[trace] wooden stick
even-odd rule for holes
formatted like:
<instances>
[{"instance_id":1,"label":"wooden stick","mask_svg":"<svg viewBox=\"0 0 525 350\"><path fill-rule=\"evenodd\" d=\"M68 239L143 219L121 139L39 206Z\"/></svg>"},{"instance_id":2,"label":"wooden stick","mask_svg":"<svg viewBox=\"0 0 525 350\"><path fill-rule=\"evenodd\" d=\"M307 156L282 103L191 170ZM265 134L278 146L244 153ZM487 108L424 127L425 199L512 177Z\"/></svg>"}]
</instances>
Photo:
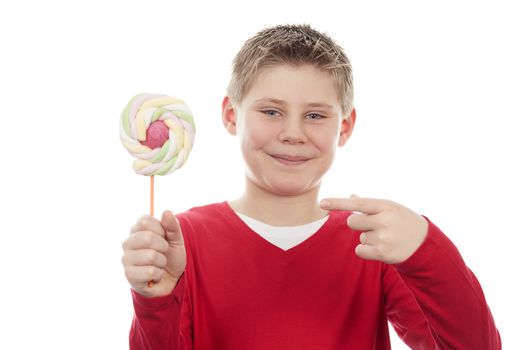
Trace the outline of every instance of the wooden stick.
<instances>
[{"instance_id":1,"label":"wooden stick","mask_svg":"<svg viewBox=\"0 0 525 350\"><path fill-rule=\"evenodd\" d=\"M150 216L154 216L154 177L152 174L150 177Z\"/></svg>"},{"instance_id":2,"label":"wooden stick","mask_svg":"<svg viewBox=\"0 0 525 350\"><path fill-rule=\"evenodd\" d=\"M154 177L152 174L150 177L150 216L154 217ZM154 284L154 281L149 281L147 285L150 288L152 288Z\"/></svg>"}]
</instances>

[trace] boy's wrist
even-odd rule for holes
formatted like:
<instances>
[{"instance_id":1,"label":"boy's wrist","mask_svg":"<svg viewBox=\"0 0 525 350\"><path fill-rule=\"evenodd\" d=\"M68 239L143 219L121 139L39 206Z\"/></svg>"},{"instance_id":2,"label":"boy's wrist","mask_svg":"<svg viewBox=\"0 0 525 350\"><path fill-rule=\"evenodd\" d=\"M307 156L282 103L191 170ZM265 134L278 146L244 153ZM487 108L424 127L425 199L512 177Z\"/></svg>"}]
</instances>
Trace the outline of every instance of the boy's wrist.
<instances>
[{"instance_id":1,"label":"boy's wrist","mask_svg":"<svg viewBox=\"0 0 525 350\"><path fill-rule=\"evenodd\" d=\"M421 215L428 223L428 227L425 238L419 247L406 259L400 263L392 264L400 273L410 273L422 269L428 269L428 268L433 256L439 248L439 245L437 241L439 235L444 235L437 226L436 226L425 216Z\"/></svg>"},{"instance_id":2,"label":"boy's wrist","mask_svg":"<svg viewBox=\"0 0 525 350\"><path fill-rule=\"evenodd\" d=\"M143 309L150 310L160 310L168 308L173 306L172 303L179 304L181 302L184 285L183 279L184 273L178 280L171 292L165 295L161 296L148 297L143 295L132 289L131 290L133 301L133 303Z\"/></svg>"}]
</instances>

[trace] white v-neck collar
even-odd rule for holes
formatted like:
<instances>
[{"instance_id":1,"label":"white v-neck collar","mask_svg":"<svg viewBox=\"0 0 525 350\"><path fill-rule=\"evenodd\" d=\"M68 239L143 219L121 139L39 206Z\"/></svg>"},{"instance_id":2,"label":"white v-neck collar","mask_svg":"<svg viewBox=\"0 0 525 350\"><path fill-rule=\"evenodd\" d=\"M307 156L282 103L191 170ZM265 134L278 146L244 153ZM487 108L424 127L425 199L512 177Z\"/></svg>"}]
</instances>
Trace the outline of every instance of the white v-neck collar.
<instances>
[{"instance_id":1,"label":"white v-neck collar","mask_svg":"<svg viewBox=\"0 0 525 350\"><path fill-rule=\"evenodd\" d=\"M295 226L273 226L236 212L237 216L249 227L255 232L274 245L284 250L289 249L299 244L311 236L321 228L328 219L328 216L307 224Z\"/></svg>"}]
</instances>

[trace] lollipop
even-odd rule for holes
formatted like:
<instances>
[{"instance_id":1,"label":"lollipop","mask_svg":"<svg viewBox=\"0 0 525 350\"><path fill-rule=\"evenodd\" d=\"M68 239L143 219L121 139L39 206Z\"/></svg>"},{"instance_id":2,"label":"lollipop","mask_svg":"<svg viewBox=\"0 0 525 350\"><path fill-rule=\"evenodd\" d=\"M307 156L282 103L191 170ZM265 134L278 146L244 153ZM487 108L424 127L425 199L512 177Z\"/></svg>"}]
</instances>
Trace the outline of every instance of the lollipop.
<instances>
[{"instance_id":1,"label":"lollipop","mask_svg":"<svg viewBox=\"0 0 525 350\"><path fill-rule=\"evenodd\" d=\"M133 163L133 168L137 174L150 176L150 215L154 216L154 175L166 175L181 167L186 161L193 146L195 131L193 116L187 106L182 100L164 95L143 93L132 98L122 113L120 123L120 138L122 143L131 155L137 158Z\"/></svg>"}]
</instances>

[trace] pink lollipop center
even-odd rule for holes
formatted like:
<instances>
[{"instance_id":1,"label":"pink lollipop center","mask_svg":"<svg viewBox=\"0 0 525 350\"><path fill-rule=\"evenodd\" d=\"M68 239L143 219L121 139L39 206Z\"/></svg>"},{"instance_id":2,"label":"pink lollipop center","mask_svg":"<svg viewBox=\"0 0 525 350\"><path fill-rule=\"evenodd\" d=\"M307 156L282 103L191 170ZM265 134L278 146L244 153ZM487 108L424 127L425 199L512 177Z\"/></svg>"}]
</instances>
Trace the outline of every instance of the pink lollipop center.
<instances>
[{"instance_id":1,"label":"pink lollipop center","mask_svg":"<svg viewBox=\"0 0 525 350\"><path fill-rule=\"evenodd\" d=\"M146 132L146 140L141 142L141 144L153 149L157 148L162 147L169 137L169 129L162 120L158 120L150 124Z\"/></svg>"}]
</instances>

